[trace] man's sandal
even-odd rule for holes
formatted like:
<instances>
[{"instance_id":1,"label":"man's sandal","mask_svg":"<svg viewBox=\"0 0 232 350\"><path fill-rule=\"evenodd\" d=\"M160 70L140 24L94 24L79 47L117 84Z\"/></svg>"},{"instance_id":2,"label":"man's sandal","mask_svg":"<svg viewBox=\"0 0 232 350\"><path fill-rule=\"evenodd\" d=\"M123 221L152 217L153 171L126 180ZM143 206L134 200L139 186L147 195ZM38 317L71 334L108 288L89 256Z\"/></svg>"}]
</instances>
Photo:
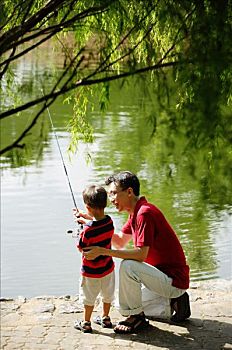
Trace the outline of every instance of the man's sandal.
<instances>
[{"instance_id":1,"label":"man's sandal","mask_svg":"<svg viewBox=\"0 0 232 350\"><path fill-rule=\"evenodd\" d=\"M127 334L136 333L147 327L149 325L149 321L145 318L145 316L143 312L142 314L134 315L129 316L126 320L122 321L119 322L114 328L114 332L118 334ZM132 321L129 320L133 319L132 320ZM125 327L120 327L123 326Z\"/></svg>"},{"instance_id":2,"label":"man's sandal","mask_svg":"<svg viewBox=\"0 0 232 350\"><path fill-rule=\"evenodd\" d=\"M83 332L84 333L92 333L92 331L91 322L87 321L83 321L77 320L74 323L74 328Z\"/></svg>"},{"instance_id":3,"label":"man's sandal","mask_svg":"<svg viewBox=\"0 0 232 350\"><path fill-rule=\"evenodd\" d=\"M191 313L189 300L189 296L187 292L184 293L184 294L177 298L175 298L171 299L171 307L175 312L173 316L171 317L171 321L176 322L176 323L184 321L188 318L190 317Z\"/></svg>"},{"instance_id":4,"label":"man's sandal","mask_svg":"<svg viewBox=\"0 0 232 350\"><path fill-rule=\"evenodd\" d=\"M97 316L94 318L94 322L99 325L100 325L104 328L112 328L112 324L111 320L109 316L105 316L101 317L102 316Z\"/></svg>"}]
</instances>

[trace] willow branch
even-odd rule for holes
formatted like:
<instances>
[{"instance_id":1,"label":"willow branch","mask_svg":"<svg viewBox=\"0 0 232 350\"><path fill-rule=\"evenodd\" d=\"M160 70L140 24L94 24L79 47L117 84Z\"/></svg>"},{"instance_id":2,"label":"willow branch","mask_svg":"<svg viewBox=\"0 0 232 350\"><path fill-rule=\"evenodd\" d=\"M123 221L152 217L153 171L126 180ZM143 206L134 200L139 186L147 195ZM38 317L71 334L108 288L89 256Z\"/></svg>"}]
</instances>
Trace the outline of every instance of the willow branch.
<instances>
[{"instance_id":1,"label":"willow branch","mask_svg":"<svg viewBox=\"0 0 232 350\"><path fill-rule=\"evenodd\" d=\"M1 113L0 116L0 120L10 116L32 107L38 104L54 97L57 97L73 90L82 86L89 86L101 83L103 83L125 78L131 76L144 73L150 71L165 68L171 67L182 64L191 63L186 61L173 61L168 63L157 64L150 66L138 69L134 71L128 71L120 74L109 76L104 77L96 79L91 79L87 80L83 79L69 86L63 86L60 90L46 95L37 99L15 108Z\"/></svg>"},{"instance_id":2,"label":"willow branch","mask_svg":"<svg viewBox=\"0 0 232 350\"><path fill-rule=\"evenodd\" d=\"M17 43L17 47L22 44L31 39L30 35L24 39L18 42L17 40L23 37L25 33L30 32L34 28L35 28L38 23L48 16L47 15L58 8L53 4L53 6L43 8L34 15L26 22L21 26L19 26L8 32L4 33L0 39L1 44L0 45L0 52L3 53L7 51L14 45ZM112 1L105 4L101 6L94 6L83 11L75 15L71 18L66 21L61 20L61 22L55 25L47 27L48 28L38 31L38 36L48 32L56 33L72 26L75 22L83 19L97 14L107 10L107 8ZM64 0L60 0L59 8L63 4Z\"/></svg>"}]
</instances>

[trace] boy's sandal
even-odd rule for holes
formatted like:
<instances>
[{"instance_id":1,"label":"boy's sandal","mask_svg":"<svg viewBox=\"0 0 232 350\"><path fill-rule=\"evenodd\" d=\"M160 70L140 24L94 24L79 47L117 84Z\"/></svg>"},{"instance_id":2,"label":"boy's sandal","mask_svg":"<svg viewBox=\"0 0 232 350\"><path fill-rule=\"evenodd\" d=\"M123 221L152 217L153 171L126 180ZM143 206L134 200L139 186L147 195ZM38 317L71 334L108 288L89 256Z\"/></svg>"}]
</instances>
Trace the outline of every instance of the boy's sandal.
<instances>
[{"instance_id":1,"label":"boy's sandal","mask_svg":"<svg viewBox=\"0 0 232 350\"><path fill-rule=\"evenodd\" d=\"M100 317L102 316L97 316L94 318L94 322L99 325L100 325L104 328L112 328L112 323L110 317L108 316Z\"/></svg>"},{"instance_id":2,"label":"boy's sandal","mask_svg":"<svg viewBox=\"0 0 232 350\"><path fill-rule=\"evenodd\" d=\"M91 333L92 331L91 322L85 321L76 320L74 323L74 328L81 331L85 333Z\"/></svg>"},{"instance_id":3,"label":"boy's sandal","mask_svg":"<svg viewBox=\"0 0 232 350\"><path fill-rule=\"evenodd\" d=\"M176 322L181 322L185 320L190 317L191 313L190 307L189 296L187 292L184 293L184 294L177 298L175 298L171 299L171 307L175 312L175 314L171 317L171 321Z\"/></svg>"},{"instance_id":4,"label":"boy's sandal","mask_svg":"<svg viewBox=\"0 0 232 350\"><path fill-rule=\"evenodd\" d=\"M137 314L139 315L134 315L130 316L125 320L124 321L120 321L114 328L114 332L120 334L128 334L135 333L145 328L149 325L149 321L146 319L144 314ZM131 322L129 321L130 317L132 317L135 319ZM122 328L121 326L126 326Z\"/></svg>"}]
</instances>

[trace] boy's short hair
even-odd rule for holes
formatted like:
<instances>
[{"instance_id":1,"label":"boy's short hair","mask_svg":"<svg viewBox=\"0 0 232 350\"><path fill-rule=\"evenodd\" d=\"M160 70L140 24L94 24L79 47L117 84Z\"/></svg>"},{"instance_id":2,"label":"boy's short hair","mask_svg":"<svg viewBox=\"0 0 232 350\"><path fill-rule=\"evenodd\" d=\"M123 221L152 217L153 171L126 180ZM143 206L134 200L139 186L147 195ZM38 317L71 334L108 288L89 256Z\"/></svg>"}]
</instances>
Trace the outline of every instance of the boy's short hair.
<instances>
[{"instance_id":1,"label":"boy's short hair","mask_svg":"<svg viewBox=\"0 0 232 350\"><path fill-rule=\"evenodd\" d=\"M140 183L136 175L129 171L123 171L116 174L110 176L105 180L105 184L108 185L109 185L113 182L117 186L121 186L119 187L123 190L125 190L130 187L132 188L135 195L138 196L139 196L140 190Z\"/></svg>"},{"instance_id":2,"label":"boy's short hair","mask_svg":"<svg viewBox=\"0 0 232 350\"><path fill-rule=\"evenodd\" d=\"M106 207L107 203L107 193L104 187L99 186L95 185L90 185L85 188L82 193L84 203L90 207L92 208L99 209L103 209Z\"/></svg>"}]
</instances>

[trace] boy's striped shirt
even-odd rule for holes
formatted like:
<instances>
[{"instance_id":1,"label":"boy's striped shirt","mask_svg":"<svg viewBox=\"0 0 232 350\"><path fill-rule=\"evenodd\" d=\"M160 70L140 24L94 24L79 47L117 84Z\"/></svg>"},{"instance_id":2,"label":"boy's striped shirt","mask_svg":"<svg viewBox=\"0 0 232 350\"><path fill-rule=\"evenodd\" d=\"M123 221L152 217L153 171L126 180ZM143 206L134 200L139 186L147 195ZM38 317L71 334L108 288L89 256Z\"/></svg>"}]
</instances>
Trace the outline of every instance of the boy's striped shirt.
<instances>
[{"instance_id":1,"label":"boy's striped shirt","mask_svg":"<svg viewBox=\"0 0 232 350\"><path fill-rule=\"evenodd\" d=\"M87 223L84 227L83 231L81 232L78 247L82 249L91 246L100 246L109 249L111 248L111 241L114 231L113 221L107 214L104 219L96 221L91 221ZM82 261L81 272L83 276L95 278L100 278L110 273L114 270L114 263L112 257L108 256L100 256L93 260L87 260L82 254Z\"/></svg>"}]
</instances>

